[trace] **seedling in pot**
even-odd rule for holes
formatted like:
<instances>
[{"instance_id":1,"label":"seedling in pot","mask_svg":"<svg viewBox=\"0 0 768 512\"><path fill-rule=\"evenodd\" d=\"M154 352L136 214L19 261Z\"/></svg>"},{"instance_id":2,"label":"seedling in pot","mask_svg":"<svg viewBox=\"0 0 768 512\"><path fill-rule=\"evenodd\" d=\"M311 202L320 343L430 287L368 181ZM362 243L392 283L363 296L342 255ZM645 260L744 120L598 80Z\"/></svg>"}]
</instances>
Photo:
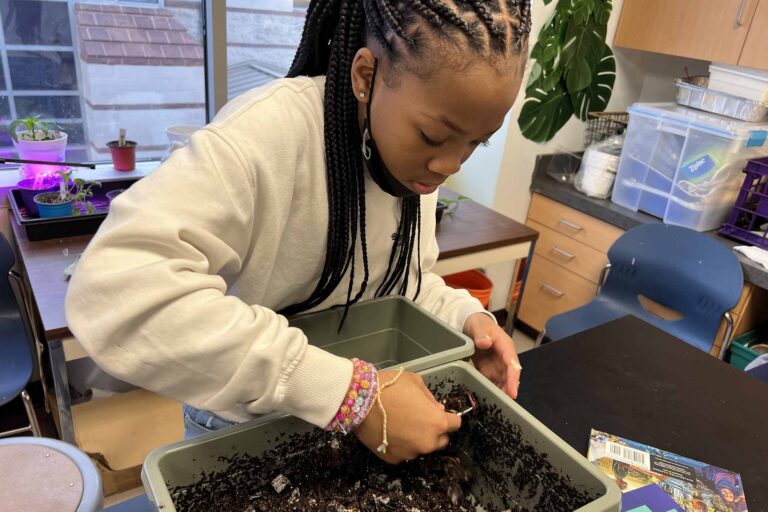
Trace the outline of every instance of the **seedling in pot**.
<instances>
[{"instance_id":1,"label":"seedling in pot","mask_svg":"<svg viewBox=\"0 0 768 512\"><path fill-rule=\"evenodd\" d=\"M8 132L13 139L18 142L20 136L21 140L36 141L44 141L55 140L61 137L59 133L62 129L59 125L54 122L41 120L39 115L13 121L8 128ZM24 127L26 130L19 133L15 130L20 126Z\"/></svg>"},{"instance_id":2,"label":"seedling in pot","mask_svg":"<svg viewBox=\"0 0 768 512\"><path fill-rule=\"evenodd\" d=\"M471 198L463 195L459 195L455 200L442 198L438 200L438 204L445 206L445 211L448 215L452 215L456 212L459 207L460 203Z\"/></svg>"},{"instance_id":3,"label":"seedling in pot","mask_svg":"<svg viewBox=\"0 0 768 512\"><path fill-rule=\"evenodd\" d=\"M71 179L74 170L56 172L61 176L58 192L47 192L35 196L35 200L38 204L45 205L64 205L68 203L72 204L70 215L77 216L82 214L82 208L85 208L85 212L89 214L97 212L96 208L88 199L93 196L93 187L101 187L101 183L97 181L89 181L79 178Z\"/></svg>"}]
</instances>

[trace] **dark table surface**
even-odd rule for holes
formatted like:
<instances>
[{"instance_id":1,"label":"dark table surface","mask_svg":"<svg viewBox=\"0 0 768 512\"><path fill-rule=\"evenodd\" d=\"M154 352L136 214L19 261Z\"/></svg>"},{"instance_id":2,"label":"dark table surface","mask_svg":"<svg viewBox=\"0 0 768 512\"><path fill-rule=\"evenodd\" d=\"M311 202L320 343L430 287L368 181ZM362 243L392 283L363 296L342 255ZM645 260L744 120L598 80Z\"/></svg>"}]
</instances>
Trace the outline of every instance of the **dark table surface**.
<instances>
[{"instance_id":1,"label":"dark table surface","mask_svg":"<svg viewBox=\"0 0 768 512\"><path fill-rule=\"evenodd\" d=\"M539 155L532 180L531 191L542 195L622 229L627 230L642 224L661 221L662 220L642 212L635 212L607 200L589 197L577 191L571 184L556 181L547 173L552 172L574 172L578 169L580 160L576 157L567 154ZM737 253L738 258L742 266L745 280L763 289L768 289L768 271L759 264ZM739 245L748 245L721 236L714 231L708 233L729 248Z\"/></svg>"},{"instance_id":2,"label":"dark table surface","mask_svg":"<svg viewBox=\"0 0 768 512\"><path fill-rule=\"evenodd\" d=\"M518 402L580 453L586 455L591 428L668 451L741 474L749 511L768 511L768 385L634 317L625 317L593 329L521 354L520 359L524 369Z\"/></svg>"}]
</instances>

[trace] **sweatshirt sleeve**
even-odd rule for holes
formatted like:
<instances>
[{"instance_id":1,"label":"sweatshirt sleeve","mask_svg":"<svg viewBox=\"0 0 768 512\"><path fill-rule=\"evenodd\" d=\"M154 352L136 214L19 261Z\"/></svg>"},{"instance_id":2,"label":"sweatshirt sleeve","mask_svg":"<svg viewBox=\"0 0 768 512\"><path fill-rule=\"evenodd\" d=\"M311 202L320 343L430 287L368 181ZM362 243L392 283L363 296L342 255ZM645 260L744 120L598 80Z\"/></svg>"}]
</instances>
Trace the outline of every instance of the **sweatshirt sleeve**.
<instances>
[{"instance_id":1,"label":"sweatshirt sleeve","mask_svg":"<svg viewBox=\"0 0 768 512\"><path fill-rule=\"evenodd\" d=\"M309 345L303 331L289 327L286 318L265 307L246 303L228 294L225 277L238 274L249 255L254 224L254 201L265 199L255 190L271 186L248 169L240 152L213 128L203 128L193 136L188 147L178 150L160 167L115 199L104 223L80 259L65 300L68 323L74 335L97 364L115 377L199 408L214 411L241 411L243 416L276 411L292 414L323 428L330 422L345 394L352 374L352 363Z\"/></svg>"},{"instance_id":2,"label":"sweatshirt sleeve","mask_svg":"<svg viewBox=\"0 0 768 512\"><path fill-rule=\"evenodd\" d=\"M467 290L461 289L455 289L446 285L443 278L431 271L439 255L435 231L436 225L434 212L436 206L437 194L422 199L422 216L421 229L422 257L421 261L422 275L422 281L421 290L415 302L459 331L463 331L465 321L471 315L478 312L488 314L495 322L495 317L483 307L479 300L471 296Z\"/></svg>"}]
</instances>

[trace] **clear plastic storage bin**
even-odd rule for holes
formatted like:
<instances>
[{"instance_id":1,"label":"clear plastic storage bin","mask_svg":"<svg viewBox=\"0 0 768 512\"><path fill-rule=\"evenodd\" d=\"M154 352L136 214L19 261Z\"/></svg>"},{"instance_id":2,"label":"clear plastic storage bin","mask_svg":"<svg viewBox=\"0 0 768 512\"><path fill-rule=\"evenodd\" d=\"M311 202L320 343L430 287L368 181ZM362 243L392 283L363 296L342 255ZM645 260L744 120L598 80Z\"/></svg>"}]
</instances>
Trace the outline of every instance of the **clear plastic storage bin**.
<instances>
[{"instance_id":1,"label":"clear plastic storage bin","mask_svg":"<svg viewBox=\"0 0 768 512\"><path fill-rule=\"evenodd\" d=\"M634 211L640 210L660 218L666 223L690 228L699 231L708 231L718 228L727 218L737 197L743 176L741 172L748 159L759 157L767 153L768 125L748 123L682 107L672 103L636 104L629 108L630 120L612 197L613 202Z\"/></svg>"}]
</instances>

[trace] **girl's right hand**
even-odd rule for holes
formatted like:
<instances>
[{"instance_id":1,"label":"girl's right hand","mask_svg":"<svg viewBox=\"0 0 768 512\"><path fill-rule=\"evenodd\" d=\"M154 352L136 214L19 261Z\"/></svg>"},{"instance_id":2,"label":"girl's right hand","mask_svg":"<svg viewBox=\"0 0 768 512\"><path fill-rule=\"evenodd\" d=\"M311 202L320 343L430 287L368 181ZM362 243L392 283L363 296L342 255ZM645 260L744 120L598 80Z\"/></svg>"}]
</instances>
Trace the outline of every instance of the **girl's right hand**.
<instances>
[{"instance_id":1,"label":"girl's right hand","mask_svg":"<svg viewBox=\"0 0 768 512\"><path fill-rule=\"evenodd\" d=\"M383 424L383 415L377 403L374 403L367 417L354 432L360 441L386 462L393 464L414 459L421 455L446 448L449 442L448 433L457 431L461 425L461 417L455 414L446 413L443 405L438 403L419 375L405 371L397 381L382 392L381 399L387 414L387 433L388 443L386 455L376 450L382 444ZM379 371L378 376L379 385L389 382L398 374L393 371Z\"/></svg>"}]
</instances>

